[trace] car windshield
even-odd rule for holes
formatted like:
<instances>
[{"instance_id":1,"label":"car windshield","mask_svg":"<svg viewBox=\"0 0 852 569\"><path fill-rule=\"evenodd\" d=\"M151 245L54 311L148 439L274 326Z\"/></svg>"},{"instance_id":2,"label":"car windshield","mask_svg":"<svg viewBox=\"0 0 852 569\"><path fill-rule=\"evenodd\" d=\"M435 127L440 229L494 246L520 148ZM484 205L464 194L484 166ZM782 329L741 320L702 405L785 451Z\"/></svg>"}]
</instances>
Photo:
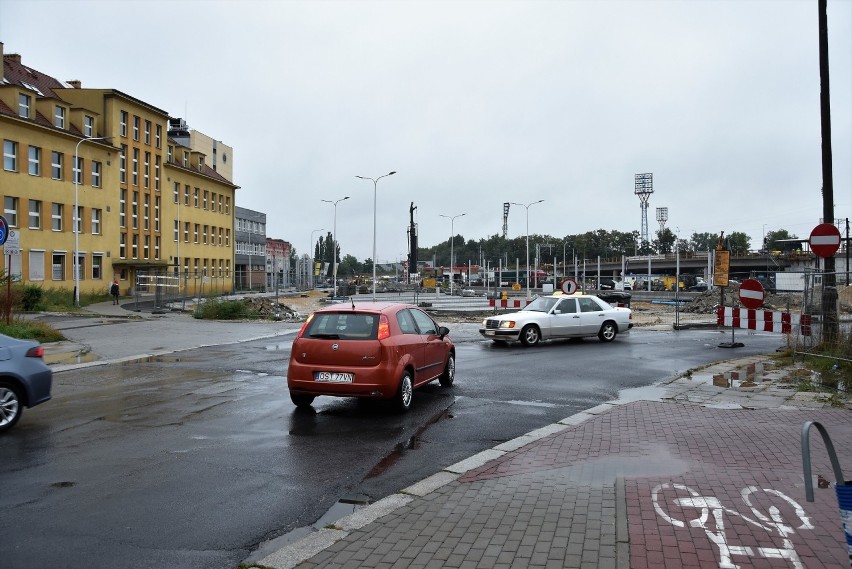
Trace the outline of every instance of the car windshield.
<instances>
[{"instance_id":1,"label":"car windshield","mask_svg":"<svg viewBox=\"0 0 852 569\"><path fill-rule=\"evenodd\" d=\"M559 299L555 297L539 297L534 300L522 310L526 311L549 312L558 301Z\"/></svg>"},{"instance_id":2,"label":"car windshield","mask_svg":"<svg viewBox=\"0 0 852 569\"><path fill-rule=\"evenodd\" d=\"M314 315L304 333L304 337L315 338L354 340L373 340L377 339L378 315L369 313L337 312L319 312Z\"/></svg>"}]
</instances>

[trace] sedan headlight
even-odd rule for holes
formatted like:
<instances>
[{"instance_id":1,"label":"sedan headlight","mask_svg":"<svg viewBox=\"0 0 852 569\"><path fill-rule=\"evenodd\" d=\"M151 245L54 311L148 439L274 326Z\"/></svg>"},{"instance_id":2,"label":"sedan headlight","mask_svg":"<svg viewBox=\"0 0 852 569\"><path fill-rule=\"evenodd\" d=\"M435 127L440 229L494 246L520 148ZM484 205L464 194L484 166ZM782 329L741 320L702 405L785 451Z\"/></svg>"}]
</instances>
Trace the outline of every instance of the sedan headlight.
<instances>
[{"instance_id":1,"label":"sedan headlight","mask_svg":"<svg viewBox=\"0 0 852 569\"><path fill-rule=\"evenodd\" d=\"M507 321L501 321L500 324L500 328L514 328L515 326L515 322L510 320L505 320Z\"/></svg>"}]
</instances>

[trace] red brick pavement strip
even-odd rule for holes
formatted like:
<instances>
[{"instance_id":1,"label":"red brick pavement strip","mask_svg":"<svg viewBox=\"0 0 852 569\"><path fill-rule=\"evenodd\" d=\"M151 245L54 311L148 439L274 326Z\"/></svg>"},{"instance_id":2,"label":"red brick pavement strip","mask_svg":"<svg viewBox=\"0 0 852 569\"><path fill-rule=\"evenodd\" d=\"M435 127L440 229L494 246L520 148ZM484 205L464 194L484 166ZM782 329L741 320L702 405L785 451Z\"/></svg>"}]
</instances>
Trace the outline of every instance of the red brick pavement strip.
<instances>
[{"instance_id":1,"label":"red brick pavement strip","mask_svg":"<svg viewBox=\"0 0 852 569\"><path fill-rule=\"evenodd\" d=\"M725 410L661 402L638 402L619 407L562 432L514 451L462 476L458 482L471 482L559 469L572 478L601 480L620 475L625 481L631 567L726 567L786 567L849 567L834 488L815 490L815 503L805 502L800 437L803 422L820 421L827 429L838 452L842 469L852 478L852 414L848 410L748 409ZM813 472L833 481L833 471L820 437L812 435L811 452Z\"/></svg>"}]
</instances>

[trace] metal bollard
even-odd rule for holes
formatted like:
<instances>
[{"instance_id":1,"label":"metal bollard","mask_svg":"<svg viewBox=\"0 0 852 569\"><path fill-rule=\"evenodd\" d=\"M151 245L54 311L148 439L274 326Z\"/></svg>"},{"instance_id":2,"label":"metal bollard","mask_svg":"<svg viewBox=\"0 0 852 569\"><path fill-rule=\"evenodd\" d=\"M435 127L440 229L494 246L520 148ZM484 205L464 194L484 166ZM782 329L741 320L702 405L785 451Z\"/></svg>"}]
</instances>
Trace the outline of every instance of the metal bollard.
<instances>
[{"instance_id":1,"label":"metal bollard","mask_svg":"<svg viewBox=\"0 0 852 569\"><path fill-rule=\"evenodd\" d=\"M809 442L809 431L811 426L815 426L821 434L832 464L836 480L835 488L839 505L842 526L844 531L849 559L852 566L852 481L845 481L832 442L825 428L819 422L809 421L804 423L801 434L802 452L807 501L814 502Z\"/></svg>"}]
</instances>

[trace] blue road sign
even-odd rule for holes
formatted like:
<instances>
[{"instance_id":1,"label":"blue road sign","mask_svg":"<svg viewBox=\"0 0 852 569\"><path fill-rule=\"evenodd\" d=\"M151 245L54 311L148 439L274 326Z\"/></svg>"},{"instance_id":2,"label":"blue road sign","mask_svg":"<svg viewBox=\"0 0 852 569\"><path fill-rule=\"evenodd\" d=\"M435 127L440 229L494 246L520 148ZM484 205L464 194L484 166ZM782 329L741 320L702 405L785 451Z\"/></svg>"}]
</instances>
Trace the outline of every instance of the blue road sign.
<instances>
[{"instance_id":1,"label":"blue road sign","mask_svg":"<svg viewBox=\"0 0 852 569\"><path fill-rule=\"evenodd\" d=\"M4 245L7 239L9 231L8 230L8 224L6 219L0 214L0 245Z\"/></svg>"}]
</instances>

